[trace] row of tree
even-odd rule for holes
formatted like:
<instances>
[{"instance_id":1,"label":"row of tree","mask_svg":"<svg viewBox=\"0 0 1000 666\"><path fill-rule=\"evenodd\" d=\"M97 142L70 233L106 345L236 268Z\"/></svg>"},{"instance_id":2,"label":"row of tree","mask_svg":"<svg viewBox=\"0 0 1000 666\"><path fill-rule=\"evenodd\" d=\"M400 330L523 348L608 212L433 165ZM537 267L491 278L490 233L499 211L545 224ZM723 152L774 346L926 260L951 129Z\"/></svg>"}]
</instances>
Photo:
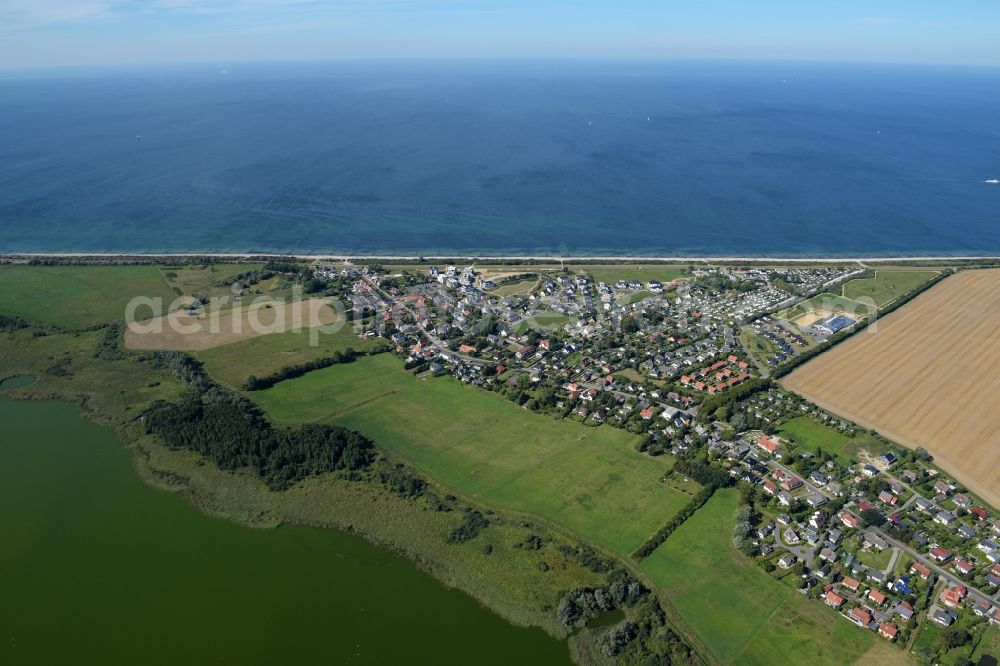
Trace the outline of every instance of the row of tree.
<instances>
[{"instance_id":1,"label":"row of tree","mask_svg":"<svg viewBox=\"0 0 1000 666\"><path fill-rule=\"evenodd\" d=\"M771 380L766 378L754 378L746 381L721 393L706 397L702 402L699 408L698 415L699 420L707 422L714 418L718 418L717 411L721 409L728 415L734 411L737 404L759 392L768 390L773 384Z\"/></svg>"},{"instance_id":2,"label":"row of tree","mask_svg":"<svg viewBox=\"0 0 1000 666\"><path fill-rule=\"evenodd\" d=\"M637 561L644 559L654 552L671 534L710 499L716 490L715 486L706 486L699 491L685 507L680 510L672 519L632 553L632 558Z\"/></svg>"},{"instance_id":3,"label":"row of tree","mask_svg":"<svg viewBox=\"0 0 1000 666\"><path fill-rule=\"evenodd\" d=\"M283 381L300 377L312 371L329 367L334 365L353 362L359 355L353 348L349 347L343 351L335 351L332 355L295 365L286 366L272 374L262 377L250 375L243 387L249 391L265 390Z\"/></svg>"},{"instance_id":4,"label":"row of tree","mask_svg":"<svg viewBox=\"0 0 1000 666\"><path fill-rule=\"evenodd\" d=\"M733 484L733 479L727 472L717 467L702 463L686 460L677 460L674 466L674 472L682 474L694 480L702 485L717 488L727 487Z\"/></svg>"}]
</instances>

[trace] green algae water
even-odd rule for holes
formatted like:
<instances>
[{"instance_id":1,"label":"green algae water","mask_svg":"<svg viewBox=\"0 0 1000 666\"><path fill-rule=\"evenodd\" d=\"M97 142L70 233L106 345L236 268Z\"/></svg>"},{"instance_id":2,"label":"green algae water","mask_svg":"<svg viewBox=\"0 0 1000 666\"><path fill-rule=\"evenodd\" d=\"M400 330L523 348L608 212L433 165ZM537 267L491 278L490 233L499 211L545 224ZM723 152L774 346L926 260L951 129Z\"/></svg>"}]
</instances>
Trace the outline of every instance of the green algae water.
<instances>
[{"instance_id":1,"label":"green algae water","mask_svg":"<svg viewBox=\"0 0 1000 666\"><path fill-rule=\"evenodd\" d=\"M447 664L569 663L567 647L542 632L513 627L458 592L446 589L408 562L343 532L295 526L261 532L205 516L180 497L147 487L133 472L129 453L119 446L111 430L83 420L74 405L58 402L20 402L0 397L0 664L75 663L347 664L424 663Z\"/></svg>"}]
</instances>

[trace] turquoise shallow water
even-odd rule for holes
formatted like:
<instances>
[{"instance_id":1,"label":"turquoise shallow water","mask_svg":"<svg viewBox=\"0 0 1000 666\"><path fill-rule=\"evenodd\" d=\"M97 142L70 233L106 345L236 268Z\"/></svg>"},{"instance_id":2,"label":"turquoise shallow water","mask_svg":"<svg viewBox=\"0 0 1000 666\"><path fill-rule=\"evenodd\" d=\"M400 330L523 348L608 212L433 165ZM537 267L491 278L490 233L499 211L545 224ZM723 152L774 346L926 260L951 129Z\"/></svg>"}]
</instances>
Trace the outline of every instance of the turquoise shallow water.
<instances>
[{"instance_id":1,"label":"turquoise shallow water","mask_svg":"<svg viewBox=\"0 0 1000 666\"><path fill-rule=\"evenodd\" d=\"M675 255L885 255L1000 253L1000 188L980 181L1000 176L1000 70L987 69L775 63L621 62L506 62L267 65L213 66L51 72L0 78L0 251L223 251L459 253L569 253Z\"/></svg>"}]
</instances>

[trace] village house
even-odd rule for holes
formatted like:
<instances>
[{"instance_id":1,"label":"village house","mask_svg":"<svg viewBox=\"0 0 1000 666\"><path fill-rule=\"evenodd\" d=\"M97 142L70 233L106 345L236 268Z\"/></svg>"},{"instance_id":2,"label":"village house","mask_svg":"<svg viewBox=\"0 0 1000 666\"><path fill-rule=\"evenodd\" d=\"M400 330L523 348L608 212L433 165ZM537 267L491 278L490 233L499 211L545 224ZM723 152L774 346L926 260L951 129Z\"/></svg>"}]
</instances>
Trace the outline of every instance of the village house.
<instances>
[{"instance_id":1,"label":"village house","mask_svg":"<svg viewBox=\"0 0 1000 666\"><path fill-rule=\"evenodd\" d=\"M976 506L969 510L970 515L974 516L977 521L983 521L988 520L989 514L985 508Z\"/></svg>"},{"instance_id":2,"label":"village house","mask_svg":"<svg viewBox=\"0 0 1000 666\"><path fill-rule=\"evenodd\" d=\"M895 640L898 634L898 629L896 625L892 623L882 623L879 628L879 635L891 641Z\"/></svg>"},{"instance_id":3,"label":"village house","mask_svg":"<svg viewBox=\"0 0 1000 666\"><path fill-rule=\"evenodd\" d=\"M956 559L953 564L953 568L959 573L963 575L969 575L974 571L975 567L972 563L966 560L962 559Z\"/></svg>"},{"instance_id":4,"label":"village house","mask_svg":"<svg viewBox=\"0 0 1000 666\"><path fill-rule=\"evenodd\" d=\"M829 606L833 608L838 609L846 602L845 598L839 595L831 590L828 590L825 595L825 603Z\"/></svg>"},{"instance_id":5,"label":"village house","mask_svg":"<svg viewBox=\"0 0 1000 666\"><path fill-rule=\"evenodd\" d=\"M860 524L860 519L848 512L844 511L838 516L843 525L849 528L857 528Z\"/></svg>"},{"instance_id":6,"label":"village house","mask_svg":"<svg viewBox=\"0 0 1000 666\"><path fill-rule=\"evenodd\" d=\"M794 476L787 476L781 483L781 487L785 490L790 492L798 488L802 487L803 483L800 479Z\"/></svg>"},{"instance_id":7,"label":"village house","mask_svg":"<svg viewBox=\"0 0 1000 666\"><path fill-rule=\"evenodd\" d=\"M929 552L929 556L938 563L946 562L952 558L952 553L948 550L938 546L933 548Z\"/></svg>"},{"instance_id":8,"label":"village house","mask_svg":"<svg viewBox=\"0 0 1000 666\"><path fill-rule=\"evenodd\" d=\"M943 510L937 513L934 518L934 522L944 525L949 525L954 522L955 522L956 518L951 512Z\"/></svg>"},{"instance_id":9,"label":"village house","mask_svg":"<svg viewBox=\"0 0 1000 666\"><path fill-rule=\"evenodd\" d=\"M931 620L942 627L948 627L957 619L955 615L947 610L936 606L930 610L928 614Z\"/></svg>"},{"instance_id":10,"label":"village house","mask_svg":"<svg viewBox=\"0 0 1000 666\"><path fill-rule=\"evenodd\" d=\"M971 499L968 495L961 493L954 495L952 500L956 505L962 508L967 508L971 507L972 503Z\"/></svg>"},{"instance_id":11,"label":"village house","mask_svg":"<svg viewBox=\"0 0 1000 666\"><path fill-rule=\"evenodd\" d=\"M867 610L861 607L854 607L851 611L847 618L860 627L867 628L872 621L872 614Z\"/></svg>"},{"instance_id":12,"label":"village house","mask_svg":"<svg viewBox=\"0 0 1000 666\"><path fill-rule=\"evenodd\" d=\"M763 450L772 455L774 455L781 449L780 445L766 437L762 436L757 439L758 446Z\"/></svg>"},{"instance_id":13,"label":"village house","mask_svg":"<svg viewBox=\"0 0 1000 666\"><path fill-rule=\"evenodd\" d=\"M965 599L968 593L968 589L963 585L959 585L942 590L940 595L941 601L947 606L952 608L960 606Z\"/></svg>"}]
</instances>

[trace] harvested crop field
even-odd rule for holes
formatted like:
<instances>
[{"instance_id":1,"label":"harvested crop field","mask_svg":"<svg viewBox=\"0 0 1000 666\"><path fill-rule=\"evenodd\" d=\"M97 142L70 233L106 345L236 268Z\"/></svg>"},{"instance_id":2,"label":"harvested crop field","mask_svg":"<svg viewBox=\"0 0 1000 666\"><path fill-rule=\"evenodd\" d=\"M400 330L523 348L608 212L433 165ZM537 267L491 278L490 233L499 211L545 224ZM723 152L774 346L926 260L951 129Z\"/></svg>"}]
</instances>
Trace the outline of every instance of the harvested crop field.
<instances>
[{"instance_id":1,"label":"harvested crop field","mask_svg":"<svg viewBox=\"0 0 1000 666\"><path fill-rule=\"evenodd\" d=\"M947 279L878 323L877 332L862 332L800 368L786 378L783 385L821 406L912 448L923 447L930 451L939 465L988 502L1000 507L1000 309L1000 270L965 271Z\"/></svg>"},{"instance_id":2,"label":"harvested crop field","mask_svg":"<svg viewBox=\"0 0 1000 666\"><path fill-rule=\"evenodd\" d=\"M339 315L323 299L311 299L302 301L271 301L192 316L182 310L141 322L130 324L125 333L126 348L141 350L202 351L265 335L305 330L333 324Z\"/></svg>"}]
</instances>

